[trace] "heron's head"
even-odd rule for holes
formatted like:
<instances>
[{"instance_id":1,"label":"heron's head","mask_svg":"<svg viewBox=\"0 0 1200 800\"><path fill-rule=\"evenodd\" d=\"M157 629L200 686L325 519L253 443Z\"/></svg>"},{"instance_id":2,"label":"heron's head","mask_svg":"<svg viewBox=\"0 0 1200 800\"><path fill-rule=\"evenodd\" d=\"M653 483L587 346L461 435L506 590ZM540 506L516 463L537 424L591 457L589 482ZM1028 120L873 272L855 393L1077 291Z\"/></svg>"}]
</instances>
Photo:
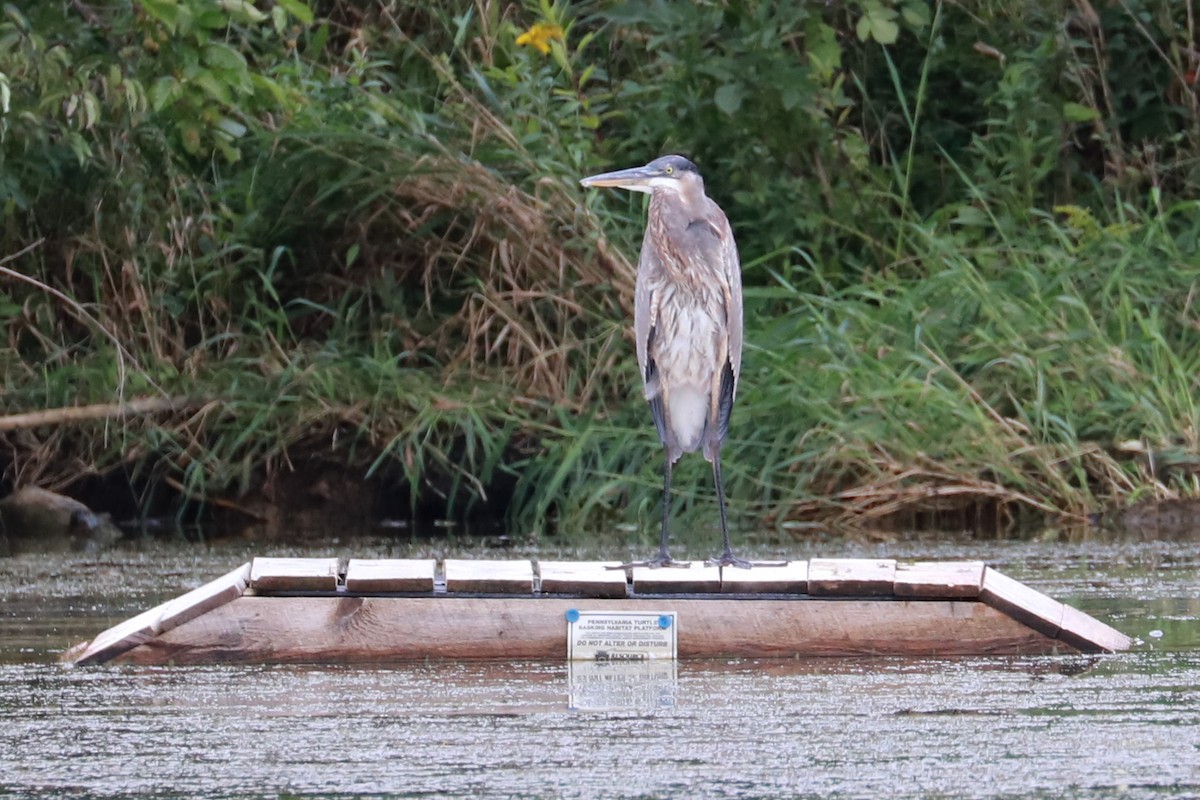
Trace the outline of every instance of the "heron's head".
<instances>
[{"instance_id":1,"label":"heron's head","mask_svg":"<svg viewBox=\"0 0 1200 800\"><path fill-rule=\"evenodd\" d=\"M581 184L586 187L613 187L651 194L658 190L680 194L703 188L703 183L696 165L680 155L669 155L655 159L644 166L604 173L587 177L581 180Z\"/></svg>"}]
</instances>

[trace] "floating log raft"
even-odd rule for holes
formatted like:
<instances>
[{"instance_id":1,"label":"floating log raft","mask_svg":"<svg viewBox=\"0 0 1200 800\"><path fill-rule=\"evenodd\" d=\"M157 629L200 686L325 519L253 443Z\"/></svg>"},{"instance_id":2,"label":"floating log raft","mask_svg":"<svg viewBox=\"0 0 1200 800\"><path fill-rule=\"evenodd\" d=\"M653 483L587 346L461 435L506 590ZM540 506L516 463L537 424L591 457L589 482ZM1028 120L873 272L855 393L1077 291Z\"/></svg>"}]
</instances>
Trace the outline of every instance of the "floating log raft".
<instances>
[{"instance_id":1,"label":"floating log raft","mask_svg":"<svg viewBox=\"0 0 1200 800\"><path fill-rule=\"evenodd\" d=\"M256 558L216 580L128 620L71 649L63 659L82 665L112 662L142 664L277 663L294 662L379 663L434 659L562 660L568 656L572 624L584 615L647 617L673 629L672 654L682 658L853 656L940 656L1111 652L1129 648L1131 639L1107 625L1030 588L977 561L897 563L888 559L815 559L747 570L692 564L691 569L610 569L616 562L425 560L378 560L323 558Z\"/></svg>"}]
</instances>

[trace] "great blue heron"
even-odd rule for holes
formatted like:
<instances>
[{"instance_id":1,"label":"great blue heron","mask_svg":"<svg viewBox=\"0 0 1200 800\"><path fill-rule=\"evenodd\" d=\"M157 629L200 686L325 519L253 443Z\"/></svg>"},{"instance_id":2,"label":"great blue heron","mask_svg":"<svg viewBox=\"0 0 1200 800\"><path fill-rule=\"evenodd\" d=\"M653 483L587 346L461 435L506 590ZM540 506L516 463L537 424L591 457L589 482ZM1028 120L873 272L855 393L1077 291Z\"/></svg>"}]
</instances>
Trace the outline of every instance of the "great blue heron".
<instances>
[{"instance_id":1,"label":"great blue heron","mask_svg":"<svg viewBox=\"0 0 1200 800\"><path fill-rule=\"evenodd\" d=\"M705 194L703 181L694 163L678 155L667 155L644 166L590 176L580 181L584 187L612 187L650 194L648 221L640 254L635 293L635 330L637 355L645 392L665 454L661 544L657 558L634 564L649 566L688 566L671 558L668 548L672 467L682 454L703 448L703 456L711 462L720 513L724 552L708 563L749 568L752 564L735 556L731 549L719 453L727 434L741 366L743 331L742 286L738 253L729 222L720 207Z\"/></svg>"}]
</instances>

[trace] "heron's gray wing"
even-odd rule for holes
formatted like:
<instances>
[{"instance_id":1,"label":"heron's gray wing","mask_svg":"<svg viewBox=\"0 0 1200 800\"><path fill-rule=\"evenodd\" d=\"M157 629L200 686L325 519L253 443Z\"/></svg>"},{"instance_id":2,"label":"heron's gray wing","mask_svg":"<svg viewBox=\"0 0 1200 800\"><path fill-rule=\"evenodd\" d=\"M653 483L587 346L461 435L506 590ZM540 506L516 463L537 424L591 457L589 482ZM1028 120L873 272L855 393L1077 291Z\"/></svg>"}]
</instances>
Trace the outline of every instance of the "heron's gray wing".
<instances>
[{"instance_id":1,"label":"heron's gray wing","mask_svg":"<svg viewBox=\"0 0 1200 800\"><path fill-rule=\"evenodd\" d=\"M639 261L635 292L635 337L639 370L644 381L648 382L647 371L651 339L657 313L654 302L651 276L661 273L661 260L648 235L643 243Z\"/></svg>"},{"instance_id":2,"label":"heron's gray wing","mask_svg":"<svg viewBox=\"0 0 1200 800\"><path fill-rule=\"evenodd\" d=\"M653 358L651 345L657 332L658 309L654 278L661 274L662 269L661 258L648 232L643 242L639 263L635 292L635 337L639 370L644 383L644 389L660 439L665 444L667 435L662 394L659 384L658 367Z\"/></svg>"},{"instance_id":3,"label":"heron's gray wing","mask_svg":"<svg viewBox=\"0 0 1200 800\"><path fill-rule=\"evenodd\" d=\"M739 255L731 228L726 217L714 202L711 206L710 219L717 237L712 254L715 270L721 279L723 304L725 313L725 331L726 361L719 366L719 392L717 406L718 439L723 442L727 435L738 381L740 375L743 339L743 308L742 285Z\"/></svg>"},{"instance_id":4,"label":"heron's gray wing","mask_svg":"<svg viewBox=\"0 0 1200 800\"><path fill-rule=\"evenodd\" d=\"M742 280L739 254L732 230L727 220L722 212L721 217L722 224L720 260L727 286L725 296L728 332L728 353L735 386L740 376L743 342L743 303Z\"/></svg>"}]
</instances>

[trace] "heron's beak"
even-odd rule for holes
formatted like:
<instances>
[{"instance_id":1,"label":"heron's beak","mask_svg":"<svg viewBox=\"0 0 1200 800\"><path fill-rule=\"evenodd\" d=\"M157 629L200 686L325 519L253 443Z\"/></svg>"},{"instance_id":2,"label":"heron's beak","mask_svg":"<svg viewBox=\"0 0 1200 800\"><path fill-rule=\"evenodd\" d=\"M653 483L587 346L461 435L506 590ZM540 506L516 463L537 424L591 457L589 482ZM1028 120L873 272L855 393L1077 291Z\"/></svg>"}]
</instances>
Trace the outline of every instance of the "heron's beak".
<instances>
[{"instance_id":1,"label":"heron's beak","mask_svg":"<svg viewBox=\"0 0 1200 800\"><path fill-rule=\"evenodd\" d=\"M609 172L583 178L580 182L585 187L612 187L648 193L652 191L654 179L663 177L660 172L644 167L639 167Z\"/></svg>"}]
</instances>

